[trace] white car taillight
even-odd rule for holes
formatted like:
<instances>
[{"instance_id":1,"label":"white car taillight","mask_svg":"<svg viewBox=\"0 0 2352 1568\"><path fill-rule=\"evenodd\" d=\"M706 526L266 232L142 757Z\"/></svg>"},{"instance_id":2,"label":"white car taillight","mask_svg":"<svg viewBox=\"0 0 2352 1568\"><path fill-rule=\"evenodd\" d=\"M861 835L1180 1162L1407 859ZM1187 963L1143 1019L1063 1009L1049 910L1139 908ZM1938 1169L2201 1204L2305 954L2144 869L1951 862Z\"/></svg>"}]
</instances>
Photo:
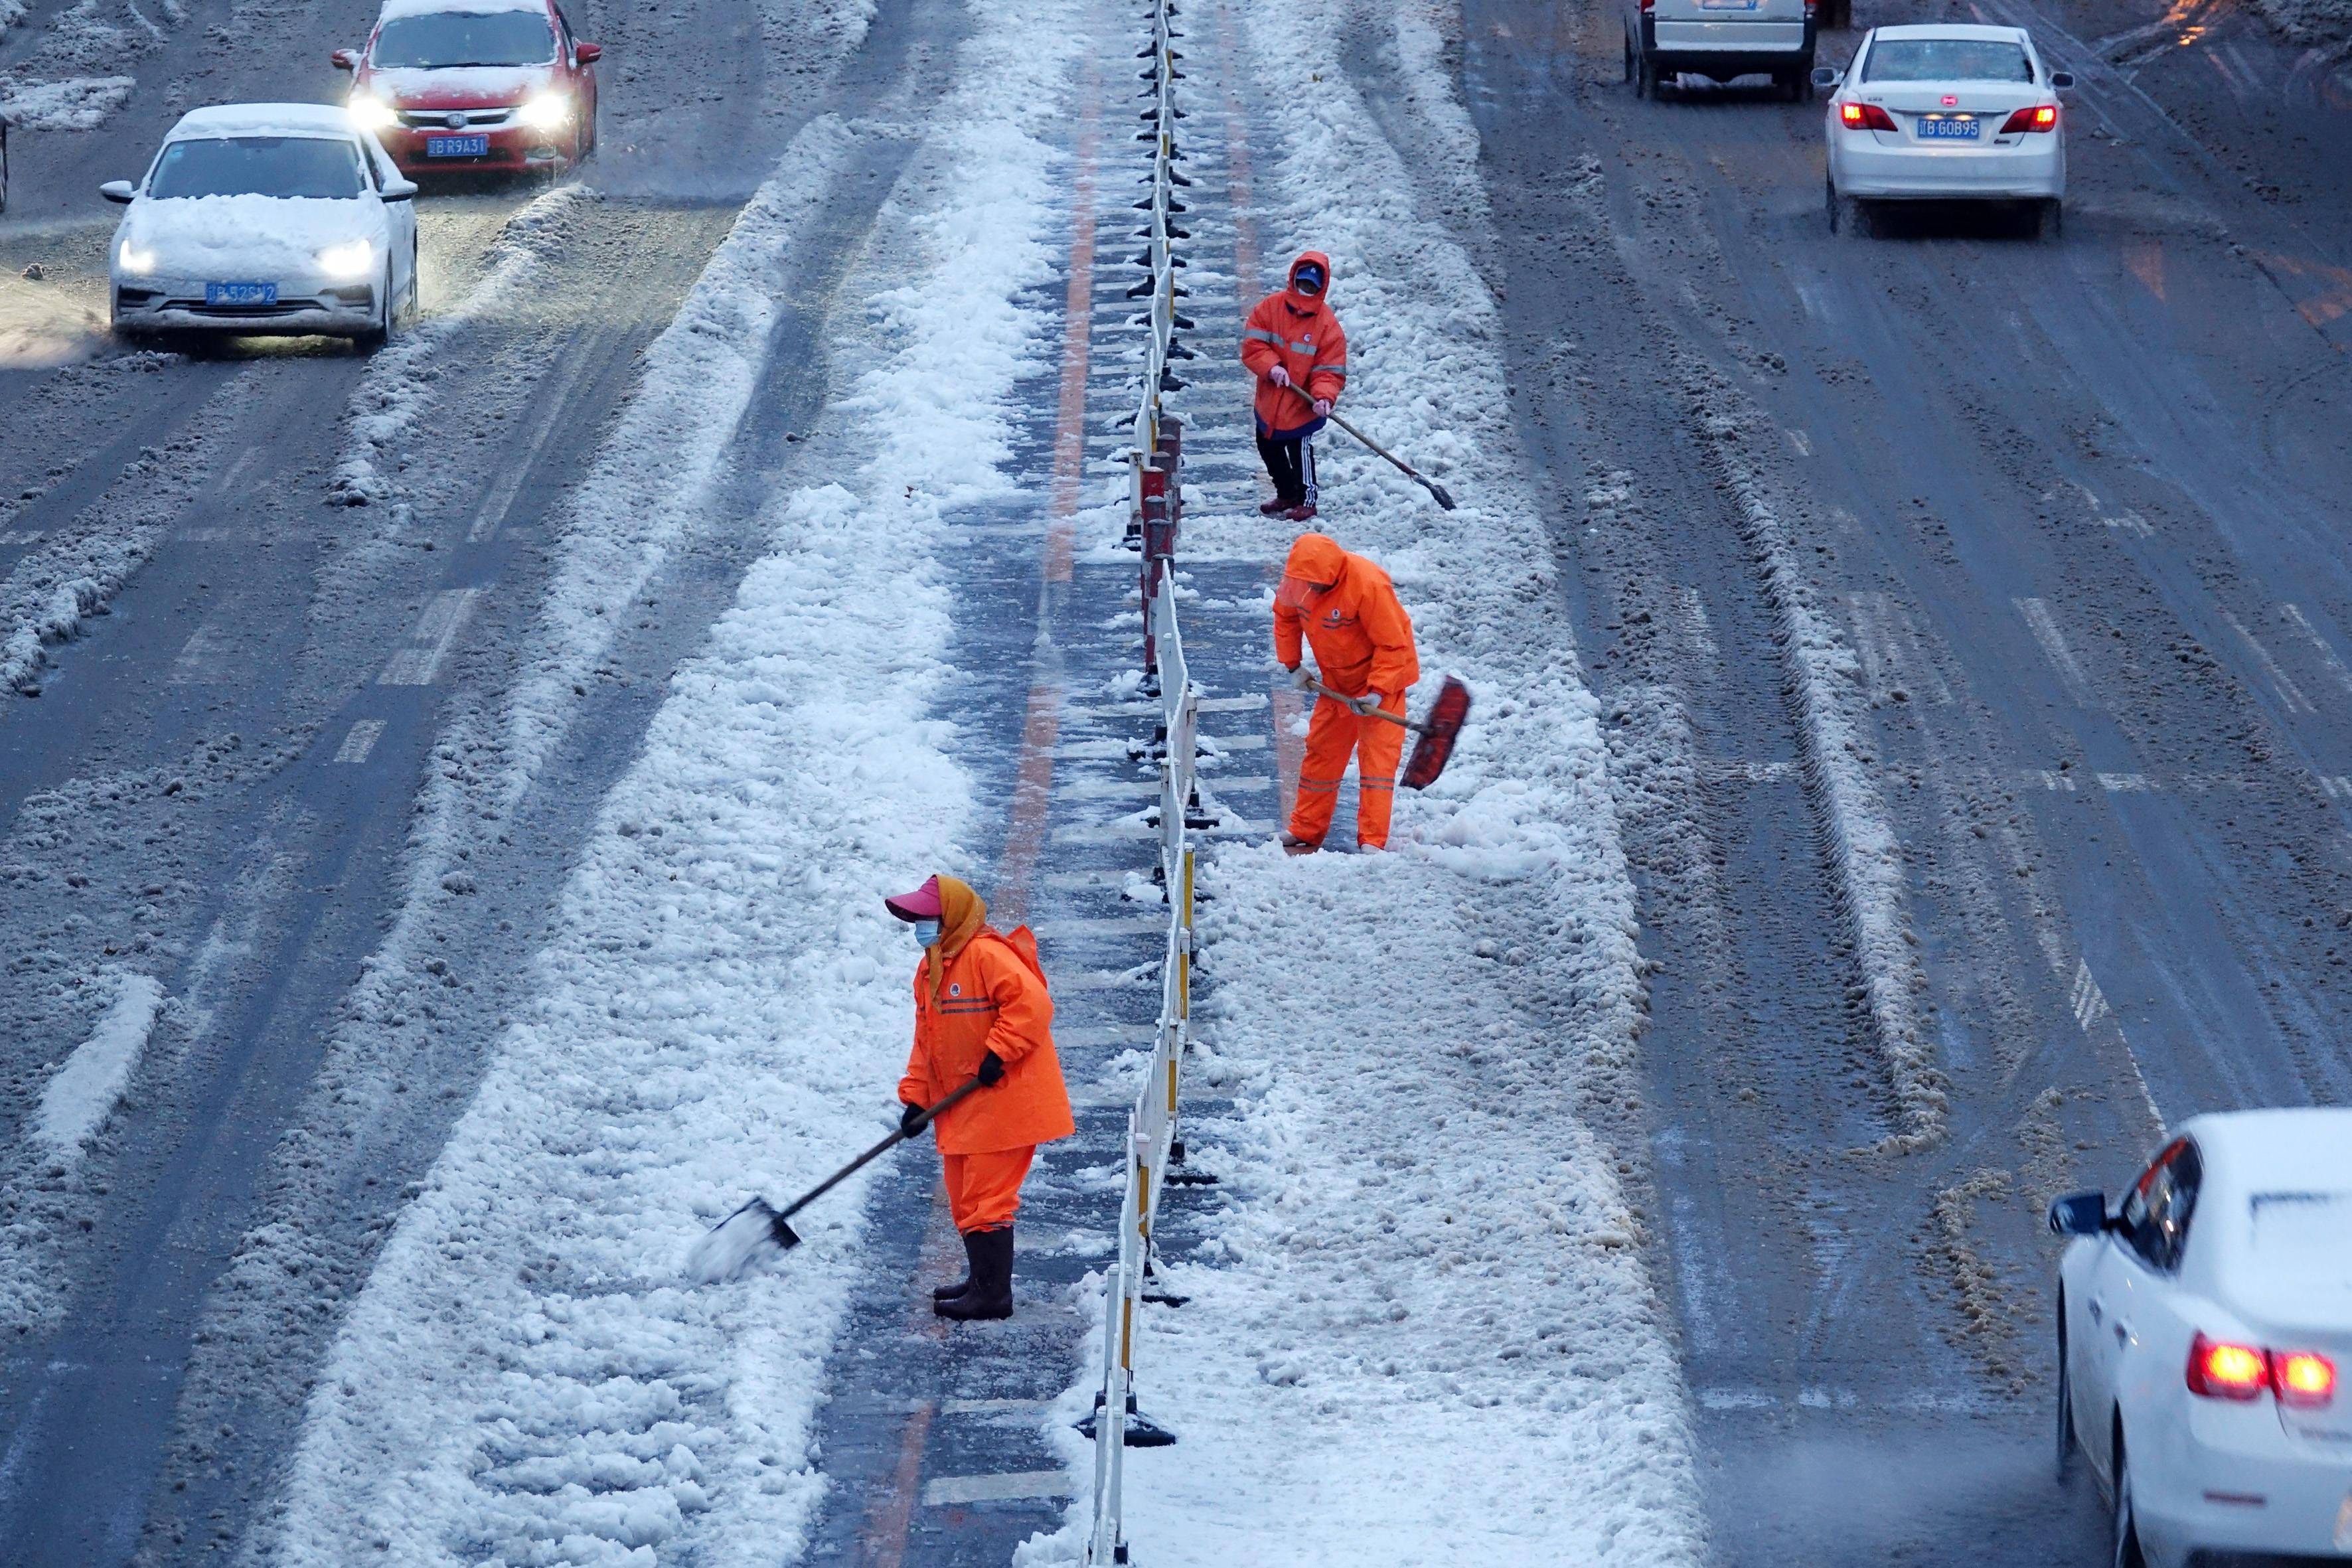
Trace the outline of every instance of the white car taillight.
<instances>
[{"instance_id":1,"label":"white car taillight","mask_svg":"<svg viewBox=\"0 0 2352 1568\"><path fill-rule=\"evenodd\" d=\"M2332 1359L2315 1352L2290 1352L2272 1353L2273 1383L2277 1396L2284 1405L2301 1407L2321 1407L2332 1403L2336 1383L2336 1370Z\"/></svg>"},{"instance_id":2,"label":"white car taillight","mask_svg":"<svg viewBox=\"0 0 2352 1568\"><path fill-rule=\"evenodd\" d=\"M2332 1403L2337 1380L2335 1363L2326 1355L2311 1352L2280 1352L2210 1339L2200 1331L2193 1340L2186 1370L2187 1388L2200 1396L2243 1402L2256 1399L2268 1389L2283 1405L2302 1408L2321 1408Z\"/></svg>"},{"instance_id":3,"label":"white car taillight","mask_svg":"<svg viewBox=\"0 0 2352 1568\"><path fill-rule=\"evenodd\" d=\"M2191 1393L2206 1397L2246 1401L2255 1399L2269 1385L2269 1356L2258 1348L2211 1340L2200 1331L2192 1342L2186 1374L2187 1386Z\"/></svg>"}]
</instances>

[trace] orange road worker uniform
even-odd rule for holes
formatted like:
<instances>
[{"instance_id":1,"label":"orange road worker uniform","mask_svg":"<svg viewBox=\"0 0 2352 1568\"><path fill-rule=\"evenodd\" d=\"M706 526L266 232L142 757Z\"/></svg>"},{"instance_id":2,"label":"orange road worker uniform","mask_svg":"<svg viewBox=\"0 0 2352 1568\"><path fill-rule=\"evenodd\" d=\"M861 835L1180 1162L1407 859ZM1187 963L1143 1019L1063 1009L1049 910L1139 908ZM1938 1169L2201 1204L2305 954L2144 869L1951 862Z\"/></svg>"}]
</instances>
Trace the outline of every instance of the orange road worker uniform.
<instances>
[{"instance_id":1,"label":"orange road worker uniform","mask_svg":"<svg viewBox=\"0 0 2352 1568\"><path fill-rule=\"evenodd\" d=\"M935 1293L942 1316L1002 1317L1010 1314L1013 1223L1036 1144L1068 1137L1075 1130L1069 1099L1050 1034L1053 1007L1034 938L1025 927L1003 934L986 925L986 902L957 879L940 875L914 892L885 900L891 912L937 937L927 944L912 983L916 1014L912 1047L898 1090L908 1121L977 1077L984 1087L935 1119L951 1215L972 1266L963 1288Z\"/></svg>"},{"instance_id":2,"label":"orange road worker uniform","mask_svg":"<svg viewBox=\"0 0 2352 1568\"><path fill-rule=\"evenodd\" d=\"M1356 701L1319 697L1314 707L1288 833L1297 847L1319 847L1330 827L1339 786L1352 752L1358 760L1360 787L1358 840L1365 850L1385 847L1391 822L1396 775L1406 731L1362 710L1370 706L1402 716L1405 692L1420 677L1411 621L1384 570L1366 557L1348 552L1328 536L1310 532L1297 537L1289 553L1272 616L1276 659L1296 674L1302 659L1302 637L1313 648L1321 683Z\"/></svg>"},{"instance_id":3,"label":"orange road worker uniform","mask_svg":"<svg viewBox=\"0 0 2352 1568\"><path fill-rule=\"evenodd\" d=\"M1319 499L1311 441L1347 384L1347 339L1328 298L1332 267L1324 253L1307 250L1293 262L1284 289L1261 299L1246 319L1240 349L1241 362L1255 381L1254 407L1259 452L1277 492L1260 510L1268 515L1297 513L1293 521L1313 517Z\"/></svg>"}]
</instances>

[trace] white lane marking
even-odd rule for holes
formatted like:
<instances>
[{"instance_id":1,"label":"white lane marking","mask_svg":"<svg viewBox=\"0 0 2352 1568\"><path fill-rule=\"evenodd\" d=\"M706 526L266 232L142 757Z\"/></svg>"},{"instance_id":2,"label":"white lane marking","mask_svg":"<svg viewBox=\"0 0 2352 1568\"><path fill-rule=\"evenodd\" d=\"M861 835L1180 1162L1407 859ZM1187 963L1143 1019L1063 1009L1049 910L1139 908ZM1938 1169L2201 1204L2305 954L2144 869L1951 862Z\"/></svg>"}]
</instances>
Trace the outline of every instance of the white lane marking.
<instances>
[{"instance_id":1,"label":"white lane marking","mask_svg":"<svg viewBox=\"0 0 2352 1568\"><path fill-rule=\"evenodd\" d=\"M2101 516L2100 521L2107 528L2146 538L2152 536L2154 531L2151 525L2135 510L2126 510L2114 514Z\"/></svg>"},{"instance_id":2,"label":"white lane marking","mask_svg":"<svg viewBox=\"0 0 2352 1568\"><path fill-rule=\"evenodd\" d=\"M2147 774L2137 773L2115 773L2100 772L2096 775L2102 788L2114 793L2150 793L2158 787Z\"/></svg>"},{"instance_id":3,"label":"white lane marking","mask_svg":"<svg viewBox=\"0 0 2352 1568\"><path fill-rule=\"evenodd\" d=\"M948 1415L1010 1415L1029 1414L1050 1408L1055 1402L1051 1400L1018 1398L971 1398L946 1400L940 1406L941 1414Z\"/></svg>"},{"instance_id":4,"label":"white lane marking","mask_svg":"<svg viewBox=\"0 0 2352 1568\"><path fill-rule=\"evenodd\" d=\"M2339 799L2352 797L2352 775L2319 775L2319 782L2323 791L2330 799Z\"/></svg>"},{"instance_id":5,"label":"white lane marking","mask_svg":"<svg viewBox=\"0 0 2352 1568\"><path fill-rule=\"evenodd\" d=\"M2086 961L2078 961L2078 966L2070 998L2070 1006L2079 1026L2086 1031L2109 1013L2109 1008L2103 993L2087 966Z\"/></svg>"},{"instance_id":6,"label":"white lane marking","mask_svg":"<svg viewBox=\"0 0 2352 1568\"><path fill-rule=\"evenodd\" d=\"M177 531L173 537L179 542L205 543L232 542L242 542L247 536L243 531L226 527L205 526L186 528Z\"/></svg>"},{"instance_id":7,"label":"white lane marking","mask_svg":"<svg viewBox=\"0 0 2352 1568\"><path fill-rule=\"evenodd\" d=\"M232 679L231 659L237 647L236 639L223 628L216 619L207 619L193 633L175 659L168 677L168 682L174 685L219 683Z\"/></svg>"},{"instance_id":8,"label":"white lane marking","mask_svg":"<svg viewBox=\"0 0 2352 1568\"><path fill-rule=\"evenodd\" d=\"M1164 909L1148 913L1098 917L1070 917L1034 921L1033 930L1040 941L1063 941L1167 931L1170 918Z\"/></svg>"},{"instance_id":9,"label":"white lane marking","mask_svg":"<svg viewBox=\"0 0 2352 1568\"><path fill-rule=\"evenodd\" d=\"M381 720L363 720L354 723L335 754L333 761L338 763L356 763L364 762L385 729L385 721Z\"/></svg>"},{"instance_id":10,"label":"white lane marking","mask_svg":"<svg viewBox=\"0 0 2352 1568\"><path fill-rule=\"evenodd\" d=\"M1702 659L1712 663L1720 661L1719 647L1714 637L1703 594L1696 585L1686 585L1678 589L1678 601L1685 638L1692 651Z\"/></svg>"},{"instance_id":11,"label":"white lane marking","mask_svg":"<svg viewBox=\"0 0 2352 1568\"><path fill-rule=\"evenodd\" d=\"M28 545L38 542L43 536L43 531L37 530L0 532L0 545Z\"/></svg>"},{"instance_id":12,"label":"white lane marking","mask_svg":"<svg viewBox=\"0 0 2352 1568\"><path fill-rule=\"evenodd\" d=\"M1756 784L1786 782L1798 776L1796 764L1788 761L1755 761L1729 760L1703 764L1705 772L1719 780Z\"/></svg>"},{"instance_id":13,"label":"white lane marking","mask_svg":"<svg viewBox=\"0 0 2352 1568\"><path fill-rule=\"evenodd\" d=\"M2104 1021L2113 1027L2151 1124L2160 1130L2168 1125L2157 1105L2133 1047L2084 959L2080 957L2070 995L2070 1009L2086 1036Z\"/></svg>"},{"instance_id":14,"label":"white lane marking","mask_svg":"<svg viewBox=\"0 0 2352 1568\"><path fill-rule=\"evenodd\" d=\"M262 448L257 446L248 447L224 474L215 488L216 491L225 493L230 490L246 471L261 454Z\"/></svg>"},{"instance_id":15,"label":"white lane marking","mask_svg":"<svg viewBox=\"0 0 2352 1568\"><path fill-rule=\"evenodd\" d=\"M431 685L481 589L468 588L437 592L424 611L408 646L395 651L379 679L379 683L393 685Z\"/></svg>"},{"instance_id":16,"label":"white lane marking","mask_svg":"<svg viewBox=\"0 0 2352 1568\"><path fill-rule=\"evenodd\" d=\"M1154 1028L1149 1024L1128 1025L1056 1026L1051 1031L1056 1046L1071 1048L1104 1048L1129 1046L1140 1049L1150 1048Z\"/></svg>"},{"instance_id":17,"label":"white lane marking","mask_svg":"<svg viewBox=\"0 0 2352 1568\"><path fill-rule=\"evenodd\" d=\"M1066 1472L1061 1470L1003 1473L997 1475L936 1478L925 1484L920 1498L926 1508L987 1501L1070 1497L1074 1493Z\"/></svg>"},{"instance_id":18,"label":"white lane marking","mask_svg":"<svg viewBox=\"0 0 2352 1568\"><path fill-rule=\"evenodd\" d=\"M2096 707L2086 675L2066 642L2046 601L2039 596L2014 598L2013 603L2076 704L2086 709Z\"/></svg>"},{"instance_id":19,"label":"white lane marking","mask_svg":"<svg viewBox=\"0 0 2352 1568\"><path fill-rule=\"evenodd\" d=\"M1783 431L1789 442L1798 457L1810 458L1813 454L1813 449L1807 433L1801 429L1790 427Z\"/></svg>"},{"instance_id":20,"label":"white lane marking","mask_svg":"<svg viewBox=\"0 0 2352 1568\"><path fill-rule=\"evenodd\" d=\"M2317 653L2330 676L2346 694L2352 694L2352 671L2337 655L2333 647L2296 605L2283 602L2279 607L2281 618L2299 634Z\"/></svg>"},{"instance_id":21,"label":"white lane marking","mask_svg":"<svg viewBox=\"0 0 2352 1568\"><path fill-rule=\"evenodd\" d=\"M2027 770L2026 777L2031 781L2037 782L2047 790L2072 793L2076 787L2074 780L2070 772L2052 769Z\"/></svg>"},{"instance_id":22,"label":"white lane marking","mask_svg":"<svg viewBox=\"0 0 2352 1568\"><path fill-rule=\"evenodd\" d=\"M522 452L509 462L484 499L468 530L468 542L480 542L492 538L503 523L530 470L534 467L551 437L572 394L593 355L587 351L571 354L555 389L547 397L532 425Z\"/></svg>"},{"instance_id":23,"label":"white lane marking","mask_svg":"<svg viewBox=\"0 0 2352 1568\"><path fill-rule=\"evenodd\" d=\"M2273 687L2275 692L2291 711L2310 712L2315 710L2313 706L2252 631L2226 609L2220 613L2251 651Z\"/></svg>"},{"instance_id":24,"label":"white lane marking","mask_svg":"<svg viewBox=\"0 0 2352 1568\"><path fill-rule=\"evenodd\" d=\"M1876 1391L1866 1393L1852 1388L1807 1385L1793 1396L1758 1388L1710 1387L1695 1390L1695 1396L1703 1408L1718 1412L1780 1410L1791 1404L1807 1409L1865 1410L1914 1413L1989 1414L2001 1407L1999 1399L1977 1394L1920 1390L1891 1395Z\"/></svg>"}]
</instances>

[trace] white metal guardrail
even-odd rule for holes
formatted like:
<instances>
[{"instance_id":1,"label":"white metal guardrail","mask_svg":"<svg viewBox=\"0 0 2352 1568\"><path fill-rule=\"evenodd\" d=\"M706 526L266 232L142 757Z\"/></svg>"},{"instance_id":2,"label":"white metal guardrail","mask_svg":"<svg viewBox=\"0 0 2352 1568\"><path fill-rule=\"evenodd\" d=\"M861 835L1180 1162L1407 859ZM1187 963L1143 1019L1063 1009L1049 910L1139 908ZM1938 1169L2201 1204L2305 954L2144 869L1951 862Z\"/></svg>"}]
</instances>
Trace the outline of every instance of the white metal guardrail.
<instances>
[{"instance_id":1,"label":"white metal guardrail","mask_svg":"<svg viewBox=\"0 0 2352 1568\"><path fill-rule=\"evenodd\" d=\"M1186 237L1171 219L1184 209L1175 192L1186 183L1176 170L1176 63L1171 0L1152 0L1143 139L1152 143L1144 251L1136 259L1150 274L1129 295L1147 301L1140 395L1132 427L1130 544L1140 548L1146 679L1159 699L1162 755L1157 843L1170 914L1163 952L1161 999L1149 1068L1129 1117L1116 1263L1107 1284L1100 1380L1096 1405L1093 1517L1085 1561L1095 1568L1129 1562L1122 1516L1125 1449L1173 1440L1135 1412L1135 1376L1139 1310L1145 1302L1158 1205L1181 1146L1175 1139L1181 1068L1190 1026L1194 869L1191 828L1201 825L1194 776L1199 698L1190 678L1174 607L1173 561L1181 509L1181 424L1161 404L1162 394L1180 388L1171 361L1192 356L1174 337L1181 325L1174 241Z\"/></svg>"}]
</instances>

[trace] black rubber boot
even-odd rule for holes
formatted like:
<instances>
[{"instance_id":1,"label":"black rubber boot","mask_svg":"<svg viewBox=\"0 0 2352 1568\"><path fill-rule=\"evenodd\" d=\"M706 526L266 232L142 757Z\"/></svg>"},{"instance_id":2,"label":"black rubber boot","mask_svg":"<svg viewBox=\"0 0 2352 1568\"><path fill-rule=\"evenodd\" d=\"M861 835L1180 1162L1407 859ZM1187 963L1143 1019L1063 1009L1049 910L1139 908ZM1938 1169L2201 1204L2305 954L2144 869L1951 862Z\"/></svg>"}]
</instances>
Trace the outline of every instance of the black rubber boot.
<instances>
[{"instance_id":1,"label":"black rubber boot","mask_svg":"<svg viewBox=\"0 0 2352 1568\"><path fill-rule=\"evenodd\" d=\"M964 1278L958 1282L935 1288L931 1293L935 1303L945 1301L962 1295L971 1288L976 1268L974 1262L973 1237L979 1232L961 1236L967 1257L967 1267Z\"/></svg>"},{"instance_id":2,"label":"black rubber boot","mask_svg":"<svg viewBox=\"0 0 2352 1568\"><path fill-rule=\"evenodd\" d=\"M936 1314L955 1321L1003 1320L1013 1315L1012 1268L1014 1247L1013 1229L1010 1227L970 1233L964 1238L972 1261L972 1287L962 1295L935 1302Z\"/></svg>"}]
</instances>

